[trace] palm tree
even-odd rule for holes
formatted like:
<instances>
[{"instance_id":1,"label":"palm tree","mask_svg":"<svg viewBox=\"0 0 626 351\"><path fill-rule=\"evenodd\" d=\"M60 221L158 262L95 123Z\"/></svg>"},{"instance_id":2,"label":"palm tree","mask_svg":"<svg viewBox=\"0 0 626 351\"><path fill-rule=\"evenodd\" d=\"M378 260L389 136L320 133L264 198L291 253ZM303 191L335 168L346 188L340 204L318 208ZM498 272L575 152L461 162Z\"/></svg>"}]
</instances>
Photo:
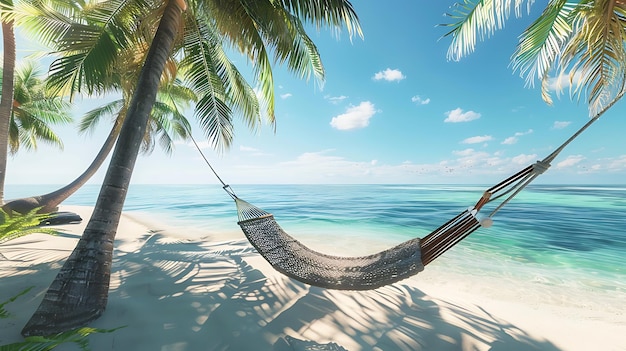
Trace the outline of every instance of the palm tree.
<instances>
[{"instance_id":1,"label":"palm tree","mask_svg":"<svg viewBox=\"0 0 626 351\"><path fill-rule=\"evenodd\" d=\"M16 199L5 203L3 209L21 213L28 213L35 209L39 209L38 213L49 213L55 211L59 205L83 186L98 170L105 161L113 148L118 137L129 103L128 99L121 98L99 107L90 111L83 117L79 129L80 134L94 129L100 120L107 117L113 117L113 126L99 151L86 170L70 183L52 192L42 195ZM179 85L166 84L161 87L149 121L149 126L146 131L141 150L145 154L149 154L154 150L156 138L166 153L171 154L173 150L174 140L179 138L186 139L190 128L188 120L181 112L189 103L195 99L195 95L186 88Z\"/></svg>"},{"instance_id":2,"label":"palm tree","mask_svg":"<svg viewBox=\"0 0 626 351\"><path fill-rule=\"evenodd\" d=\"M93 176L104 162L115 144L133 92L143 57L148 49L144 42L135 42L136 46L120 48L110 76L105 82L100 82L100 86L107 89L121 91L122 98L88 112L84 117L80 125L79 132L83 133L93 129L103 117L113 116L113 126L101 148L87 169L73 181L65 186L47 194L12 200L4 205L4 209L24 213L40 208L39 213L48 213L56 210L58 205L73 194ZM170 62L168 71L159 90L159 98L153 110L142 148L143 154L149 154L154 150L155 139L159 137L159 143L168 154L173 151L173 139L178 138L186 138L189 128L189 123L180 111L197 99L192 91L175 79L175 65ZM57 51L63 51L63 38L68 32L76 29L72 27L85 5L84 1L62 2L55 1L43 2L36 0L32 2L23 1L14 8L14 15L26 29L35 32L34 38L39 38ZM89 29L96 32L101 28L94 22ZM86 23L81 23L81 29L85 30Z\"/></svg>"},{"instance_id":3,"label":"palm tree","mask_svg":"<svg viewBox=\"0 0 626 351\"><path fill-rule=\"evenodd\" d=\"M568 74L572 91L579 98L586 93L590 114L595 115L602 112L623 95L626 79L626 1L620 0L585 1L574 2L562 0L549 1L542 13L522 34L518 45L512 59L513 68L526 76L527 84L533 84L536 78L541 81L542 97L549 104L553 103L550 96L550 77ZM477 37L488 37L496 30L502 28L513 10L517 16L522 14L524 1L491 1L481 0L472 4L466 2L455 4L451 17L457 21L447 25L453 28L446 34L453 38L447 54L450 59L457 60L474 51ZM527 0L528 12L533 0Z\"/></svg>"},{"instance_id":4,"label":"palm tree","mask_svg":"<svg viewBox=\"0 0 626 351\"><path fill-rule=\"evenodd\" d=\"M0 173L5 174L5 168L1 167L2 159L6 160L8 154L14 155L21 149L36 150L40 141L62 148L62 142L56 133L49 126L53 124L66 124L72 121L69 114L70 104L61 98L47 95L42 72L30 61L24 61L13 75L15 81L8 85L4 84L5 70L3 70L2 87L7 87L11 93L5 95L12 97L11 107L7 121L5 151L0 153ZM0 194L4 188L4 176L2 176L0 186ZM11 208L3 206L4 210L10 213ZM5 97L4 90L2 96ZM4 122L0 120L0 125ZM25 213L30 211L21 211Z\"/></svg>"},{"instance_id":5,"label":"palm tree","mask_svg":"<svg viewBox=\"0 0 626 351\"><path fill-rule=\"evenodd\" d=\"M190 0L189 16L182 17L188 6L183 0L163 1L163 6L152 11L159 23L139 77L135 91L92 215L79 242L46 293L42 302L22 331L23 335L48 335L75 328L99 317L104 311L107 301L114 239L136 159L166 63L176 46L176 40L185 23L184 39L185 69L194 90L200 94L196 112L206 133L216 146L220 146L219 141L229 137L233 110L238 111L254 126L260 119L259 105L242 77L223 52L223 44L230 43L249 58L256 69L269 118L273 122L273 87L268 49L272 49L276 59L305 78L312 72L319 77L324 75L317 50L304 31L303 20L319 27L328 25L337 28L346 25L350 32L360 32L357 15L348 1L291 1L280 3L273 1L230 1ZM81 82L69 78L70 89L77 89ZM102 5L126 3L121 0L98 3ZM151 17L140 17L142 21L150 22ZM132 23L140 19L129 17Z\"/></svg>"},{"instance_id":6,"label":"palm tree","mask_svg":"<svg viewBox=\"0 0 626 351\"><path fill-rule=\"evenodd\" d=\"M14 156L20 149L37 150L39 140L63 149L63 143L50 127L51 124L69 124L72 120L69 113L71 105L60 97L52 96L47 96L43 74L32 61L24 61L17 68L14 85L12 109L9 122L9 153Z\"/></svg>"},{"instance_id":7,"label":"palm tree","mask_svg":"<svg viewBox=\"0 0 626 351\"><path fill-rule=\"evenodd\" d=\"M4 200L4 187L6 176L6 168L8 156L8 149L9 129L13 99L14 74L16 55L16 49L14 27L14 20L6 19L2 16L1 20L2 24L3 42L3 59L2 82L2 95L0 99L0 205ZM7 6L12 5L11 1L7 1Z\"/></svg>"},{"instance_id":8,"label":"palm tree","mask_svg":"<svg viewBox=\"0 0 626 351\"><path fill-rule=\"evenodd\" d=\"M13 0L3 0L0 6L0 20L2 24L3 48L2 89L2 96L0 100L0 205L4 203L4 188L6 176L6 168L11 135L9 129L11 126L12 111L14 107L14 101L13 94L14 86L16 54L15 31L15 21L12 14L13 4ZM14 129L13 132L20 131ZM36 137L36 133L31 135Z\"/></svg>"}]
</instances>

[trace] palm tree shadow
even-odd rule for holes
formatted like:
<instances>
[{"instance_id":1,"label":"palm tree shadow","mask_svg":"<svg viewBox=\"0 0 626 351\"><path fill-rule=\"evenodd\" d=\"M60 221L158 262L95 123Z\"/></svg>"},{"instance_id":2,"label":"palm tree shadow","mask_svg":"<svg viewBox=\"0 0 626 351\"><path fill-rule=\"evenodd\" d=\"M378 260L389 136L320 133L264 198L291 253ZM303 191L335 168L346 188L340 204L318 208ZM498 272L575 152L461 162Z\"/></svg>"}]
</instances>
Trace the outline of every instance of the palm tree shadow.
<instances>
[{"instance_id":1,"label":"palm tree shadow","mask_svg":"<svg viewBox=\"0 0 626 351\"><path fill-rule=\"evenodd\" d=\"M112 278L119 283L112 284L108 308L102 318L94 322L91 326L107 328L127 324L126 328L116 331L113 336L93 334L94 344L106 351L115 345L141 345L145 349L226 350L289 350L285 337L314 341L321 344L333 342L348 350L455 350L468 349L511 350L560 350L551 342L534 338L523 330L478 308L472 309L433 299L414 287L398 284L359 293L329 290L308 286L280 275L261 273L269 267L247 242L241 241L214 244L181 240L154 234L148 237L140 250L116 253Z\"/></svg>"}]
</instances>

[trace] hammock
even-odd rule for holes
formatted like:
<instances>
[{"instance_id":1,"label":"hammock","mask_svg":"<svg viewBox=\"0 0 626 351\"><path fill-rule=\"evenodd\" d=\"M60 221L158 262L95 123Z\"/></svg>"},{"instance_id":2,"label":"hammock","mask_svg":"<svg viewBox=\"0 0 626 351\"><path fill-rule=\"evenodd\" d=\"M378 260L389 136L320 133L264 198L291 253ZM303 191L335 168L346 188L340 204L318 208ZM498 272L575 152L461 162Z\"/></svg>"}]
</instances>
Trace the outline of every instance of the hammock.
<instances>
[{"instance_id":1,"label":"hammock","mask_svg":"<svg viewBox=\"0 0 626 351\"><path fill-rule=\"evenodd\" d=\"M421 272L425 266L450 249L481 226L491 227L493 215L532 181L549 168L550 164L565 147L594 122L619 99L621 95L590 120L549 156L525 168L485 191L475 205L468 208L423 238L414 238L386 250L368 256L352 257L332 256L312 250L285 232L276 221L273 215L239 198L228 184L222 180L213 168L192 137L192 141L225 190L235 201L238 214L238 224L251 244L276 270L303 283L324 288L343 290L368 290L394 283ZM500 204L486 217L479 219L477 215L484 205L503 198Z\"/></svg>"}]
</instances>

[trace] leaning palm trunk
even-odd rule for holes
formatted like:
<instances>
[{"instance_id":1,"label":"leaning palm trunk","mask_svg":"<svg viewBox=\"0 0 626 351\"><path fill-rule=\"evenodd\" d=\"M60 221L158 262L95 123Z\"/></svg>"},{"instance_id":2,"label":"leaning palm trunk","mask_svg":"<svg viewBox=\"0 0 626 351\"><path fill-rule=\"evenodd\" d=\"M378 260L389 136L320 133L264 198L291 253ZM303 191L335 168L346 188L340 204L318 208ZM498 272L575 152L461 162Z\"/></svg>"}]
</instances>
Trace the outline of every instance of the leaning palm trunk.
<instances>
[{"instance_id":1,"label":"leaning palm trunk","mask_svg":"<svg viewBox=\"0 0 626 351\"><path fill-rule=\"evenodd\" d=\"M124 123L92 215L78 244L47 291L42 302L22 331L23 336L55 334L82 326L99 317L105 309L107 303L112 260L113 244L132 173L159 85L164 66L173 46L185 6L182 0L171 0L167 5L147 56Z\"/></svg>"},{"instance_id":2,"label":"leaning palm trunk","mask_svg":"<svg viewBox=\"0 0 626 351\"><path fill-rule=\"evenodd\" d=\"M44 195L28 197L9 201L1 208L8 213L14 212L23 213L28 213L36 208L40 208L39 213L49 213L55 211L59 205L84 185L98 170L104 162L111 151L119 134L118 129L119 123L117 119L116 122L100 150L92 162L82 174L69 184L59 189Z\"/></svg>"},{"instance_id":3,"label":"leaning palm trunk","mask_svg":"<svg viewBox=\"0 0 626 351\"><path fill-rule=\"evenodd\" d=\"M4 201L4 189L6 174L7 157L9 137L9 127L13 102L14 80L14 76L16 53L14 29L14 25L12 21L2 21L3 43L4 52L3 56L2 89L0 103L0 206Z\"/></svg>"}]
</instances>

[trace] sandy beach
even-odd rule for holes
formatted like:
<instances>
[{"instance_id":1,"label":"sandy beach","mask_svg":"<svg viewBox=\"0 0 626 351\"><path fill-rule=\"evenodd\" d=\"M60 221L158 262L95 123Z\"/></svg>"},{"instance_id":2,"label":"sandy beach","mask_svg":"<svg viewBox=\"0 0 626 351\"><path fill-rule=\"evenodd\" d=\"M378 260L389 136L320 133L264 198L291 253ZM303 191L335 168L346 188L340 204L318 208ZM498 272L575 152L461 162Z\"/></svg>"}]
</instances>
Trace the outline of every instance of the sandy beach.
<instances>
[{"instance_id":1,"label":"sandy beach","mask_svg":"<svg viewBox=\"0 0 626 351\"><path fill-rule=\"evenodd\" d=\"M109 334L94 334L89 337L91 350L151 350L172 351L195 350L322 350L314 345L331 343L330 350L568 350L626 350L626 316L623 306L603 306L601 302L570 301L543 297L541 290L531 294L512 291L495 279L479 276L460 279L434 266L411 278L393 285L366 292L334 291L307 286L278 274L257 254L240 233L211 233L209 227L201 239L187 235L189 229L167 227L154 221L124 214L118 230L108 307L104 315L92 323L92 327L107 328L125 327ZM0 320L0 345L21 341L20 331L39 303L58 270L75 245L89 219L91 207L62 206L61 210L76 212L84 219L82 223L59 226L61 234L54 236L35 234L0 244L0 301L4 301L33 285L29 292L5 307L12 316Z\"/></svg>"}]
</instances>

